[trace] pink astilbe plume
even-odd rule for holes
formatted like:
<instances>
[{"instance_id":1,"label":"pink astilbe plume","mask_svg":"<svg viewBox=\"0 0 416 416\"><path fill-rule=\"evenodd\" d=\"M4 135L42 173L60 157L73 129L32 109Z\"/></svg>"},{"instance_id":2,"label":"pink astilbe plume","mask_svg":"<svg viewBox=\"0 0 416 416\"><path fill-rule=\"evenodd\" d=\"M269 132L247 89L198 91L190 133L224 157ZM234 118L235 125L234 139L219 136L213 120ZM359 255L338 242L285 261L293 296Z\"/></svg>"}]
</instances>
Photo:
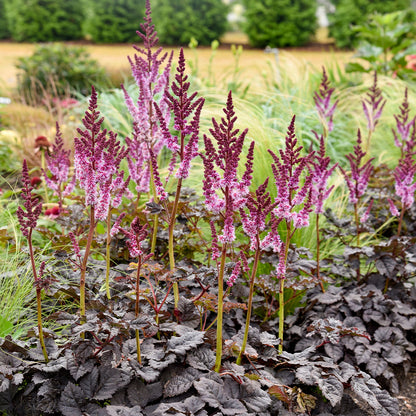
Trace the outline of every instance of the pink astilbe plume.
<instances>
[{"instance_id":1,"label":"pink astilbe plume","mask_svg":"<svg viewBox=\"0 0 416 416\"><path fill-rule=\"evenodd\" d=\"M279 150L279 156L272 151L268 150L273 159L272 169L277 190L277 194L275 202L276 206L273 211L277 218L286 220L287 223L291 223L296 229L305 227L309 225L309 214L313 211L313 202L314 204L312 186L313 176L310 170L310 166L313 160L314 151L305 156L299 156L302 150L302 146L297 146L297 140L295 134L295 115L289 126L286 137L284 150ZM301 179L304 178L303 185Z\"/></svg>"},{"instance_id":2,"label":"pink astilbe plume","mask_svg":"<svg viewBox=\"0 0 416 416\"><path fill-rule=\"evenodd\" d=\"M412 152L415 146L416 136L416 115L411 120L409 116L410 111L408 99L408 92L407 87L405 90L404 99L399 109L400 111L399 115L394 115L396 122L396 129L392 129L394 137L394 142L396 146L400 148L401 152L402 159L406 153Z\"/></svg>"},{"instance_id":3,"label":"pink astilbe plume","mask_svg":"<svg viewBox=\"0 0 416 416\"><path fill-rule=\"evenodd\" d=\"M123 180L124 172L119 170L120 163L126 157L128 150L120 145L116 134L112 132L107 133L106 129L100 130L104 119L100 117L100 113L97 109L97 94L93 86L88 108L83 119L84 130L78 128L77 130L80 136L74 139L75 149L74 161L75 169L75 174L79 182L80 186L85 192L85 202L87 206L95 207L95 213L94 220L103 220L107 217L108 211L111 205L118 206L121 201L120 199L122 194L127 191L127 185L128 181Z\"/></svg>"},{"instance_id":4,"label":"pink astilbe plume","mask_svg":"<svg viewBox=\"0 0 416 416\"><path fill-rule=\"evenodd\" d=\"M367 120L368 135L365 146L365 150L368 151L370 144L372 135L374 132L380 118L385 105L387 101L382 97L382 91L378 88L377 81L377 72L374 73L373 85L369 89L369 90L366 94L367 98L362 100L362 105L365 116Z\"/></svg>"},{"instance_id":5,"label":"pink astilbe plume","mask_svg":"<svg viewBox=\"0 0 416 416\"><path fill-rule=\"evenodd\" d=\"M205 153L201 155L203 162L204 168L203 191L207 208L216 214L222 214L224 221L223 233L218 238L221 243L231 243L235 238L234 214L245 206L252 178L254 145L254 141L250 144L247 156L246 169L240 181L237 175L237 170L243 148L244 140L247 133L247 129L240 134L238 129L234 129L234 125L237 119L235 115L231 91L229 92L226 109L222 109L225 115L219 124L215 119L212 120L213 126L210 132L217 145L217 149L213 144L212 139L204 134Z\"/></svg>"},{"instance_id":6,"label":"pink astilbe plume","mask_svg":"<svg viewBox=\"0 0 416 416\"><path fill-rule=\"evenodd\" d=\"M351 172L349 175L341 166L340 168L349 189L349 199L352 204L357 204L359 200L364 194L367 188L369 180L373 170L372 162L374 158L370 159L363 164L366 154L362 148L361 132L358 129L357 136L357 143L354 147L353 153L346 155L350 165Z\"/></svg>"},{"instance_id":7,"label":"pink astilbe plume","mask_svg":"<svg viewBox=\"0 0 416 416\"><path fill-rule=\"evenodd\" d=\"M320 118L323 124L326 125L328 134L333 130L333 115L339 100L336 100L332 105L331 101L331 97L336 88L330 88L330 84L324 66L323 68L323 74L320 86L319 91L314 93L314 102Z\"/></svg>"},{"instance_id":8,"label":"pink astilbe plume","mask_svg":"<svg viewBox=\"0 0 416 416\"><path fill-rule=\"evenodd\" d=\"M127 243L126 243L129 250L130 255L132 258L136 258L144 256L144 251L143 253L142 245L144 241L148 235L147 224L140 224L140 220L137 216L132 222L129 230L121 228L120 230L123 232L128 239ZM151 254L145 257L150 259Z\"/></svg>"},{"instance_id":9,"label":"pink astilbe plume","mask_svg":"<svg viewBox=\"0 0 416 416\"><path fill-rule=\"evenodd\" d=\"M414 197L416 189L416 183L414 182L416 171L416 162L412 156L409 152L404 158L400 159L399 163L393 173L395 181L395 188L396 194L401 198L402 208L407 209L413 205L414 201Z\"/></svg>"},{"instance_id":10,"label":"pink astilbe plume","mask_svg":"<svg viewBox=\"0 0 416 416\"><path fill-rule=\"evenodd\" d=\"M173 113L174 125L174 129L178 132L177 135L172 135L169 130L164 116L158 104L155 103L156 110L165 139L166 146L171 150L174 156L173 162L170 167L170 171L174 171L175 163L178 159L180 164L175 174L176 178L186 179L189 175L191 162L198 154L198 145L200 114L205 100L202 98L197 98L197 91L188 96L190 85L188 77L185 73L186 67L183 49L181 47L178 63L177 72L171 86L173 94L165 93L166 100L169 110ZM189 141L185 142L186 136L189 136Z\"/></svg>"},{"instance_id":11,"label":"pink astilbe plume","mask_svg":"<svg viewBox=\"0 0 416 416\"><path fill-rule=\"evenodd\" d=\"M138 54L129 60L133 76L139 90L139 94L136 104L122 85L127 107L133 118L133 135L131 139L125 138L129 149L128 161L130 176L136 184L136 188L139 193L149 192L151 176L150 172L151 166L150 154L149 149L157 157L165 143L164 135L157 122L158 118L154 105L157 101L160 112L166 124L169 125L169 113L165 96L169 82L169 76L173 54L173 51L168 58L167 52L162 55L162 47L152 50L157 46L158 40L157 33L152 23L150 1L146 0L146 14L143 22L140 26L141 30L136 32L143 42L143 47L134 46ZM166 60L167 62L162 71L162 66Z\"/></svg>"},{"instance_id":12,"label":"pink astilbe plume","mask_svg":"<svg viewBox=\"0 0 416 416\"><path fill-rule=\"evenodd\" d=\"M48 170L51 174L51 178L44 171L43 174L46 182L49 188L53 190L55 194L59 196L59 209L62 210L63 198L71 193L75 187L76 178L75 173L72 177L71 181L68 182L70 166L71 165L70 158L70 150L65 150L61 131L58 122L56 124L56 133L55 140L50 153L46 153L45 156Z\"/></svg>"},{"instance_id":13,"label":"pink astilbe plume","mask_svg":"<svg viewBox=\"0 0 416 416\"><path fill-rule=\"evenodd\" d=\"M339 165L337 164L330 167L331 162L330 157L326 155L324 136L322 134L319 139L320 145L319 150L316 154L312 162L312 173L313 177L312 184L312 195L314 202L316 214L323 214L323 204L333 190L334 186L328 188L327 185L328 180L337 166ZM318 136L315 131L314 134L318 140Z\"/></svg>"},{"instance_id":14,"label":"pink astilbe plume","mask_svg":"<svg viewBox=\"0 0 416 416\"><path fill-rule=\"evenodd\" d=\"M39 198L32 194L33 188L29 177L28 168L26 160L23 161L22 176L23 186L21 196L24 202L23 203L24 210L19 206L17 210L17 215L20 225L22 233L27 239L32 235L32 230L36 228L38 219L42 211L42 204L39 199Z\"/></svg>"}]
</instances>

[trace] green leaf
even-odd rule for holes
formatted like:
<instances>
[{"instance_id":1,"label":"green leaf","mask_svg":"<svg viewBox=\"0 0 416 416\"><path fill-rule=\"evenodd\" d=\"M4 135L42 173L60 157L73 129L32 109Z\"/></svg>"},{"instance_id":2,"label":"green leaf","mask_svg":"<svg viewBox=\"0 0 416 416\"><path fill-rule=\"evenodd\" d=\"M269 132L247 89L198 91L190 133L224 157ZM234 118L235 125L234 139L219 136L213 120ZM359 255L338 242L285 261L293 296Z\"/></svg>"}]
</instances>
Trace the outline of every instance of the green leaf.
<instances>
[{"instance_id":1,"label":"green leaf","mask_svg":"<svg viewBox=\"0 0 416 416\"><path fill-rule=\"evenodd\" d=\"M371 69L366 69L360 64L356 62L348 63L347 63L345 67L345 71L348 73L357 72L369 72L370 70Z\"/></svg>"}]
</instances>

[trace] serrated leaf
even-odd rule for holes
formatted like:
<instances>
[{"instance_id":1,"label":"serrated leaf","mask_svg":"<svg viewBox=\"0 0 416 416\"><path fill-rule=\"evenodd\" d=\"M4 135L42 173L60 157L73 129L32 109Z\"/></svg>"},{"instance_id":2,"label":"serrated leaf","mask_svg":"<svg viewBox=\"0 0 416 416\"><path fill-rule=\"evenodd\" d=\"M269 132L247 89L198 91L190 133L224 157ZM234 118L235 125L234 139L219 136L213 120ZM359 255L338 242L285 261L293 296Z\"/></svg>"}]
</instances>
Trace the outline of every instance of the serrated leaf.
<instances>
[{"instance_id":1,"label":"serrated leaf","mask_svg":"<svg viewBox=\"0 0 416 416\"><path fill-rule=\"evenodd\" d=\"M108 416L142 416L141 410L142 410L140 406L135 406L131 408L124 406L108 405L110 406L106 406L105 410L107 411Z\"/></svg>"},{"instance_id":2,"label":"serrated leaf","mask_svg":"<svg viewBox=\"0 0 416 416\"><path fill-rule=\"evenodd\" d=\"M271 398L266 392L262 390L259 383L251 380L248 380L240 386L240 394L239 398L246 406L250 410L256 414L266 411L271 403Z\"/></svg>"},{"instance_id":3,"label":"serrated leaf","mask_svg":"<svg viewBox=\"0 0 416 416\"><path fill-rule=\"evenodd\" d=\"M310 411L314 409L316 405L316 398L313 396L305 393L301 391L299 391L296 398L297 403L300 411L304 413L305 412L310 413Z\"/></svg>"},{"instance_id":4,"label":"serrated leaf","mask_svg":"<svg viewBox=\"0 0 416 416\"><path fill-rule=\"evenodd\" d=\"M399 412L399 408L397 400L393 398L385 391L380 389L375 381L367 378L355 376L351 380L351 388L354 392L359 400L361 400L369 405L375 412L376 416L398 416Z\"/></svg>"},{"instance_id":5,"label":"serrated leaf","mask_svg":"<svg viewBox=\"0 0 416 416\"><path fill-rule=\"evenodd\" d=\"M167 343L167 351L182 355L186 353L187 351L192 349L204 342L204 333L197 331L190 331L178 337L172 337Z\"/></svg>"},{"instance_id":6,"label":"serrated leaf","mask_svg":"<svg viewBox=\"0 0 416 416\"><path fill-rule=\"evenodd\" d=\"M388 365L387 362L378 355L373 353L370 358L370 359L367 363L366 368L370 374L374 377L378 377L380 375L384 372Z\"/></svg>"},{"instance_id":7,"label":"serrated leaf","mask_svg":"<svg viewBox=\"0 0 416 416\"><path fill-rule=\"evenodd\" d=\"M399 346L395 345L389 343L389 345L385 345L386 350L382 352L382 356L388 363L393 364L399 364L406 360L406 355L403 348Z\"/></svg>"},{"instance_id":8,"label":"serrated leaf","mask_svg":"<svg viewBox=\"0 0 416 416\"><path fill-rule=\"evenodd\" d=\"M179 374L173 377L169 380L165 384L163 388L163 393L164 397L173 397L184 393L189 390L193 383L195 379L199 378L200 372L192 367L189 367Z\"/></svg>"},{"instance_id":9,"label":"serrated leaf","mask_svg":"<svg viewBox=\"0 0 416 416\"><path fill-rule=\"evenodd\" d=\"M199 370L211 370L215 363L215 355L213 351L207 346L202 346L188 353L186 359L187 363L192 367Z\"/></svg>"},{"instance_id":10,"label":"serrated leaf","mask_svg":"<svg viewBox=\"0 0 416 416\"><path fill-rule=\"evenodd\" d=\"M300 367L296 369L296 376L299 380L300 382L305 384L308 385L316 385L321 376L320 372L319 372L315 366L309 365L305 365L307 366L300 366Z\"/></svg>"},{"instance_id":11,"label":"serrated leaf","mask_svg":"<svg viewBox=\"0 0 416 416\"><path fill-rule=\"evenodd\" d=\"M370 349L365 346L361 344L358 344L354 350L355 355L357 362L357 364L361 364L366 363L370 360L372 353Z\"/></svg>"},{"instance_id":12,"label":"serrated leaf","mask_svg":"<svg viewBox=\"0 0 416 416\"><path fill-rule=\"evenodd\" d=\"M392 328L388 327L380 327L375 331L373 336L375 341L383 343L385 342L389 342L391 338L392 334Z\"/></svg>"},{"instance_id":13,"label":"serrated leaf","mask_svg":"<svg viewBox=\"0 0 416 416\"><path fill-rule=\"evenodd\" d=\"M332 406L335 406L341 402L343 396L344 390L343 385L335 376L331 375L327 378L322 378L317 382L325 398L329 400Z\"/></svg>"},{"instance_id":14,"label":"serrated leaf","mask_svg":"<svg viewBox=\"0 0 416 416\"><path fill-rule=\"evenodd\" d=\"M95 390L94 399L99 400L103 400L111 398L114 393L118 390L123 387L128 383L129 379L120 369L103 366L99 367L99 382Z\"/></svg>"},{"instance_id":15,"label":"serrated leaf","mask_svg":"<svg viewBox=\"0 0 416 416\"><path fill-rule=\"evenodd\" d=\"M83 416L83 407L86 403L85 395L81 387L77 386L71 382L69 382L62 393L59 404L59 408L61 412L64 416Z\"/></svg>"},{"instance_id":16,"label":"serrated leaf","mask_svg":"<svg viewBox=\"0 0 416 416\"><path fill-rule=\"evenodd\" d=\"M384 255L379 258L375 260L375 265L380 274L389 277L394 275L394 271L396 266L396 260L389 255Z\"/></svg>"},{"instance_id":17,"label":"serrated leaf","mask_svg":"<svg viewBox=\"0 0 416 416\"><path fill-rule=\"evenodd\" d=\"M204 379L194 382L194 385L200 395L201 399L208 403L212 407L220 409L224 415L231 415L246 414L247 410L243 404L239 400L232 398L225 394L223 383L221 383L205 378Z\"/></svg>"},{"instance_id":18,"label":"serrated leaf","mask_svg":"<svg viewBox=\"0 0 416 416\"><path fill-rule=\"evenodd\" d=\"M344 357L344 349L342 346L329 343L328 343L324 345L324 349L327 355L332 358L336 363Z\"/></svg>"},{"instance_id":19,"label":"serrated leaf","mask_svg":"<svg viewBox=\"0 0 416 416\"><path fill-rule=\"evenodd\" d=\"M268 393L273 396L277 398L288 405L292 403L290 397L286 391L286 388L283 386L273 385L268 389Z\"/></svg>"},{"instance_id":20,"label":"serrated leaf","mask_svg":"<svg viewBox=\"0 0 416 416\"><path fill-rule=\"evenodd\" d=\"M97 388L99 375L99 371L97 367L94 367L90 373L89 373L80 380L79 385L82 389L84 391L85 395L88 399L91 399L94 395Z\"/></svg>"}]
</instances>

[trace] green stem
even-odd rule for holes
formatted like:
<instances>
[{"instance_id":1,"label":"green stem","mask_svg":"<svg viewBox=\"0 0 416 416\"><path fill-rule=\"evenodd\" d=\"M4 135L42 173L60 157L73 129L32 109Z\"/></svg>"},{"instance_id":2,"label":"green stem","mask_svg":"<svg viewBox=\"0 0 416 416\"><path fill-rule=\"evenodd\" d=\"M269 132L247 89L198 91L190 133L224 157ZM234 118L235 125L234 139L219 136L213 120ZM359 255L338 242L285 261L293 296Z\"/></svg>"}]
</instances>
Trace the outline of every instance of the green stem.
<instances>
[{"instance_id":1,"label":"green stem","mask_svg":"<svg viewBox=\"0 0 416 416\"><path fill-rule=\"evenodd\" d=\"M399 223L398 226L397 237L399 237L401 233L402 226L405 210L405 208L402 203L401 215L400 213Z\"/></svg>"},{"instance_id":2,"label":"green stem","mask_svg":"<svg viewBox=\"0 0 416 416\"><path fill-rule=\"evenodd\" d=\"M316 255L317 259L317 276L319 283L321 289L323 293L325 292L325 288L324 287L322 278L320 274L320 239L319 220L319 215L317 212L316 217L316 229L317 249Z\"/></svg>"},{"instance_id":3,"label":"green stem","mask_svg":"<svg viewBox=\"0 0 416 416\"><path fill-rule=\"evenodd\" d=\"M42 316L41 295L41 291L40 287L36 286L37 310L37 324L39 336L40 345L46 362L50 361L49 360L47 352L43 335ZM29 251L30 255L32 269L34 277L35 285L38 281L38 279L34 257L32 241L32 228L30 228L28 236Z\"/></svg>"},{"instance_id":4,"label":"green stem","mask_svg":"<svg viewBox=\"0 0 416 416\"><path fill-rule=\"evenodd\" d=\"M90 226L86 244L84 257L81 266L80 289L80 309L81 323L85 323L86 321L85 293L86 275L87 264L90 251L95 228L95 210L93 206L91 206L90 213Z\"/></svg>"},{"instance_id":5,"label":"green stem","mask_svg":"<svg viewBox=\"0 0 416 416\"><path fill-rule=\"evenodd\" d=\"M158 214L155 214L153 218L154 218L153 225L153 230L151 244L151 253L155 254L157 235L158 225L159 219ZM154 175L152 163L150 163L151 181L151 187L153 195L154 203L158 203L157 193L156 188L154 182Z\"/></svg>"},{"instance_id":6,"label":"green stem","mask_svg":"<svg viewBox=\"0 0 416 416\"><path fill-rule=\"evenodd\" d=\"M137 266L136 283L135 291L136 291L135 312L135 317L138 318L140 310L139 308L140 292L139 293L140 287L140 279L141 261L141 257L140 259L139 257ZM135 333L136 337L137 357L137 361L138 361L140 365L142 362L141 358L140 341L140 337L139 330L136 329Z\"/></svg>"},{"instance_id":7,"label":"green stem","mask_svg":"<svg viewBox=\"0 0 416 416\"><path fill-rule=\"evenodd\" d=\"M168 245L170 269L173 274L175 269L174 246L174 229L179 201L180 193L182 185L182 178L179 178L178 180L175 198L172 210L170 217L169 226L169 241ZM175 309L177 308L179 300L179 289L178 282L174 282L173 286Z\"/></svg>"},{"instance_id":8,"label":"green stem","mask_svg":"<svg viewBox=\"0 0 416 416\"><path fill-rule=\"evenodd\" d=\"M45 154L45 150L42 146L41 151L41 162L42 172L45 172L46 175L46 169ZM45 202L48 203L49 203L48 190L47 185L45 179L43 179L43 183L45 196Z\"/></svg>"},{"instance_id":9,"label":"green stem","mask_svg":"<svg viewBox=\"0 0 416 416\"><path fill-rule=\"evenodd\" d=\"M284 286L285 278L280 279L279 298L279 325L278 334L280 342L278 348L279 353L283 353L283 346L284 324ZM285 245L285 249L284 262L286 266L287 260L289 247L291 238L291 221L287 225L287 232Z\"/></svg>"},{"instance_id":10,"label":"green stem","mask_svg":"<svg viewBox=\"0 0 416 416\"><path fill-rule=\"evenodd\" d=\"M242 344L239 355L236 362L239 366L241 364L242 356L245 352L248 337L249 327L251 317L252 309L252 305L254 290L255 279L260 258L260 254L261 256L259 245L260 247L259 235L256 236L257 242L257 248L256 252L253 266L250 278L250 288L248 302L247 314L246 319L245 330Z\"/></svg>"},{"instance_id":11,"label":"green stem","mask_svg":"<svg viewBox=\"0 0 416 416\"><path fill-rule=\"evenodd\" d=\"M357 237L356 239L357 247L360 247L360 233L359 228L360 226L358 212L358 204L357 201L354 205L354 213L356 229ZM360 280L360 258L359 254L357 254L357 258L358 262L356 273L357 273L357 280Z\"/></svg>"},{"instance_id":12,"label":"green stem","mask_svg":"<svg viewBox=\"0 0 416 416\"><path fill-rule=\"evenodd\" d=\"M215 371L219 373L221 368L222 348L222 337L223 315L223 290L224 276L225 264L227 248L227 244L224 244L222 250L222 254L220 268L218 278L218 300L217 323L217 327L216 352Z\"/></svg>"},{"instance_id":13,"label":"green stem","mask_svg":"<svg viewBox=\"0 0 416 416\"><path fill-rule=\"evenodd\" d=\"M110 269L110 248L111 238L110 234L111 228L111 210L110 208L108 213L107 220L107 229L106 250L106 276L105 283L107 298L111 300L110 287L109 281Z\"/></svg>"}]
</instances>

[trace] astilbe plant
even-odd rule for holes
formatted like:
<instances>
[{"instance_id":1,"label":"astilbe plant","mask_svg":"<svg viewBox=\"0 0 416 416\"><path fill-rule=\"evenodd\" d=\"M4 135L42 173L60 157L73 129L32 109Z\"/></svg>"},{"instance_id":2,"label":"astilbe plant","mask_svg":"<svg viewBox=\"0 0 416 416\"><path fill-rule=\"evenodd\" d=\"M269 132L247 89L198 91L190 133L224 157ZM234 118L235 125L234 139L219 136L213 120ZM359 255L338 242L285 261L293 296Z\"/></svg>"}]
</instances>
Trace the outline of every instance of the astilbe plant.
<instances>
[{"instance_id":1,"label":"astilbe plant","mask_svg":"<svg viewBox=\"0 0 416 416\"><path fill-rule=\"evenodd\" d=\"M408 88L405 89L404 99L399 109L400 113L394 116L396 123L396 129L392 129L394 137L394 142L397 147L400 148L402 158L408 153L413 151L416 143L416 116L410 119L409 115L410 109L408 99Z\"/></svg>"},{"instance_id":2,"label":"astilbe plant","mask_svg":"<svg viewBox=\"0 0 416 416\"><path fill-rule=\"evenodd\" d=\"M129 58L132 73L139 90L139 94L136 104L122 85L127 107L133 118L133 133L132 138L125 138L129 151L127 158L131 179L135 182L139 200L141 193L151 192L155 203L166 197L155 169L157 165L152 159L157 158L165 143L163 132L159 126L154 103L158 102L159 109L166 124L169 124L169 114L167 102L165 96L169 83L169 77L173 53L168 57L168 52L161 55L163 50L160 46L155 51L158 41L157 33L152 23L150 1L146 0L145 22L140 25L141 31L136 32L143 42L143 47L133 46L138 53L134 55L134 59ZM158 216L155 214L151 248L151 252L155 251ZM166 60L166 66L161 69Z\"/></svg>"},{"instance_id":3,"label":"astilbe plant","mask_svg":"<svg viewBox=\"0 0 416 416\"><path fill-rule=\"evenodd\" d=\"M381 89L378 87L377 80L377 72L374 73L373 83L369 90L366 94L368 97L362 100L362 105L365 116L367 120L367 124L368 134L364 148L365 152L368 152L371 142L371 138L382 114L382 112L387 101L383 98Z\"/></svg>"},{"instance_id":4,"label":"astilbe plant","mask_svg":"<svg viewBox=\"0 0 416 416\"><path fill-rule=\"evenodd\" d=\"M269 178L267 178L263 184L259 186L254 195L250 193L247 197L246 205L245 209L240 207L240 215L244 232L250 239L250 250L255 252L254 260L250 275L249 286L249 293L245 328L242 345L237 360L237 364L241 363L242 356L244 355L247 342L251 317L255 282L258 266L260 261L262 248L264 248L266 241L270 244L270 237L274 232L274 238L278 237L277 230L274 229L270 230L268 235L262 239L261 234L265 231L268 224L268 217L277 204L277 202L273 203L270 194L267 190ZM235 282L231 279L227 282L230 286ZM243 263L248 262L243 257Z\"/></svg>"},{"instance_id":5,"label":"astilbe plant","mask_svg":"<svg viewBox=\"0 0 416 416\"><path fill-rule=\"evenodd\" d=\"M314 98L315 106L317 110L319 117L323 126L323 134L324 138L327 138L329 133L333 130L333 115L338 104L339 100L337 100L333 103L331 102L331 98L335 88L331 88L330 83L325 69L323 66L323 73L321 83L320 82L319 90L314 93Z\"/></svg>"},{"instance_id":6,"label":"astilbe plant","mask_svg":"<svg viewBox=\"0 0 416 416\"><path fill-rule=\"evenodd\" d=\"M401 199L401 207L400 212L392 200L388 199L390 210L393 216L399 217L398 230L396 235L400 236L405 211L413 205L414 201L414 195L416 188L416 183L413 183L415 178L416 170L416 163L414 159L414 151L416 135L416 116L409 120L409 114L410 110L408 100L408 92L406 88L403 102L400 108L400 114L394 116L396 121L396 127L397 131L393 129L394 141L395 145L400 148L401 153L401 157L393 173L395 181L395 187L396 195Z\"/></svg>"},{"instance_id":7,"label":"astilbe plant","mask_svg":"<svg viewBox=\"0 0 416 416\"><path fill-rule=\"evenodd\" d=\"M366 191L373 169L372 161L375 159L373 157L365 162L367 154L362 147L361 133L358 129L357 136L357 142L353 149L353 153L349 153L346 157L350 165L350 171L349 173L340 166L340 169L346 181L349 192L349 200L354 208L354 220L356 228L356 245L360 247L360 241L361 223L365 223L368 217L372 204L372 200L366 210L360 218L359 214L360 206L360 201ZM360 268L358 263L357 274L357 279L360 279Z\"/></svg>"},{"instance_id":8,"label":"astilbe plant","mask_svg":"<svg viewBox=\"0 0 416 416\"><path fill-rule=\"evenodd\" d=\"M24 209L19 206L17 210L17 215L20 225L22 233L26 238L28 242L30 258L36 291L37 307L37 320L38 334L41 347L46 362L49 362L48 354L46 348L43 334L42 317L41 292L43 285L42 279L45 266L44 261L41 265L38 273L36 268L32 240L32 234L34 229L36 228L38 219L42 211L42 204L36 196L32 194L33 188L30 183L27 163L24 159L22 171L23 186L21 196L24 200L23 205Z\"/></svg>"},{"instance_id":9,"label":"astilbe plant","mask_svg":"<svg viewBox=\"0 0 416 416\"><path fill-rule=\"evenodd\" d=\"M320 239L319 220L320 216L323 212L323 204L331 192L334 186L327 188L327 182L338 164L336 164L330 167L330 159L326 154L326 148L325 141L328 137L328 135L333 129L333 116L339 100L336 100L332 105L331 98L335 88L331 88L326 72L323 66L323 74L320 86L319 91L314 93L314 99L316 108L320 117L321 122L323 126L323 134L319 137L317 133L313 131L319 143L319 151L315 154L315 158L312 163L313 167L313 183L312 188L315 204L317 249L316 253L317 263L317 277L322 291L324 291L324 287L320 272Z\"/></svg>"},{"instance_id":10,"label":"astilbe plant","mask_svg":"<svg viewBox=\"0 0 416 416\"><path fill-rule=\"evenodd\" d=\"M180 49L177 72L171 86L172 94L166 91L165 96L168 107L173 114L174 128L178 134L171 134L166 124L166 120L158 104L155 102L155 107L165 139L166 145L172 153L171 161L169 167L169 175L166 179L166 183L169 179L169 177L176 169L175 176L177 180L176 186L175 199L172 207L170 211L166 202L165 209L168 216L169 241L168 243L170 270L175 271L174 245L174 239L173 237L179 202L183 180L187 178L190 174L191 162L198 154L199 125L201 112L204 102L204 98L197 98L197 92L188 95L190 84L188 77L185 73L186 67L183 49ZM174 290L175 308L177 307L179 299L179 292L178 283L174 282L173 288ZM178 160L180 165L176 168Z\"/></svg>"},{"instance_id":11,"label":"astilbe plant","mask_svg":"<svg viewBox=\"0 0 416 416\"><path fill-rule=\"evenodd\" d=\"M76 178L74 174L69 182L68 182L71 163L70 160L70 150L65 150L61 131L58 122L56 124L56 130L55 141L52 146L51 152L46 154L46 163L50 176L43 170L45 181L49 188L53 190L55 195L57 195L59 200L59 210L63 211L63 198L71 193L75 186Z\"/></svg>"},{"instance_id":12,"label":"astilbe plant","mask_svg":"<svg viewBox=\"0 0 416 416\"><path fill-rule=\"evenodd\" d=\"M231 92L229 92L226 107L223 111L225 115L219 124L214 118L212 122L214 127L209 130L214 140L204 134L205 153L201 155L204 167L203 192L208 210L221 217L223 221L222 233L218 235L214 224L210 224L213 236L212 247L212 260L220 260L218 267L218 300L216 354L215 371L219 372L221 367L222 347L222 330L225 264L228 253L235 239L235 216L246 204L252 178L253 166L254 140L250 145L245 166L245 170L241 179L236 175L242 151L247 129L242 132L235 128L236 118ZM238 267L237 268L233 274L237 275Z\"/></svg>"},{"instance_id":13,"label":"astilbe plant","mask_svg":"<svg viewBox=\"0 0 416 416\"><path fill-rule=\"evenodd\" d=\"M144 263L152 257L152 253L148 254L145 254L142 248L142 244L148 234L147 225L141 225L139 217L136 217L132 222L129 230L125 229L121 229L128 239L127 244L131 257L137 259L137 264L135 284L135 317L138 318L140 310L139 308L140 292L140 274ZM140 365L142 362L141 357L139 329L135 330L137 354L137 359Z\"/></svg>"},{"instance_id":14,"label":"astilbe plant","mask_svg":"<svg viewBox=\"0 0 416 416\"><path fill-rule=\"evenodd\" d=\"M328 180L338 165L337 163L331 166L331 161L329 156L326 156L325 142L323 134L319 139L320 144L319 149L312 162L312 173L313 177L312 184L312 195L315 207L316 221L316 241L317 247L316 251L317 269L317 277L322 291L325 291L322 278L320 272L320 237L319 220L320 216L324 211L323 207L324 201L328 198L334 187L333 185L328 188Z\"/></svg>"},{"instance_id":15,"label":"astilbe plant","mask_svg":"<svg viewBox=\"0 0 416 416\"><path fill-rule=\"evenodd\" d=\"M314 177L310 170L310 166L314 157L314 152L311 152L304 156L301 156L302 147L297 145L297 141L295 133L295 115L289 125L285 141L285 148L279 150L279 156L272 151L268 150L273 159L272 168L273 173L277 190L276 205L272 212L272 216L274 223L273 227L277 230L277 225L283 221L286 227L286 232L285 241L280 242L280 248L275 248L279 256L279 263L276 270L276 277L280 281L279 296L279 351L281 352L283 348L284 306L284 287L289 246L292 238L297 229L309 226L309 217L313 209L314 198L313 197L312 182Z\"/></svg>"},{"instance_id":16,"label":"astilbe plant","mask_svg":"<svg viewBox=\"0 0 416 416\"><path fill-rule=\"evenodd\" d=\"M81 265L80 288L80 308L81 320L85 321L85 278L88 259L97 221L107 219L110 212L110 205L115 206L121 202L121 198L127 187L127 182L123 181L124 172L118 169L122 160L126 155L127 150L121 146L114 133L100 128L105 118L100 118L100 113L97 109L97 94L93 86L88 108L83 119L85 129L77 128L80 137L74 138L75 152L74 157L75 173L80 186L85 192L85 204L89 209L89 230L83 260Z\"/></svg>"}]
</instances>

